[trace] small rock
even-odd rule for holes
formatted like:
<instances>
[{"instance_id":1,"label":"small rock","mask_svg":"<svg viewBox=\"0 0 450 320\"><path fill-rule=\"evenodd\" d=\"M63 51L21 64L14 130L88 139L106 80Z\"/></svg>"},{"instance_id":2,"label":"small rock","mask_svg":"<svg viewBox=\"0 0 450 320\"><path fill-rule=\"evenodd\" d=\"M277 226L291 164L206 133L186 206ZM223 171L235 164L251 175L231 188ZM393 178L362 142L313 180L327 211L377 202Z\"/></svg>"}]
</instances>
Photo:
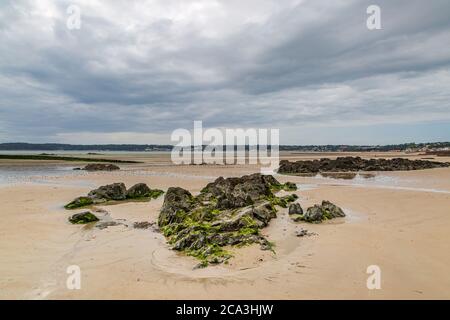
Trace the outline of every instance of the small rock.
<instances>
[{"instance_id":1,"label":"small rock","mask_svg":"<svg viewBox=\"0 0 450 320\"><path fill-rule=\"evenodd\" d=\"M127 190L126 194L127 198L131 198L131 199L147 197L150 193L151 190L150 189L145 183L138 183Z\"/></svg>"},{"instance_id":2,"label":"small rock","mask_svg":"<svg viewBox=\"0 0 450 320\"><path fill-rule=\"evenodd\" d=\"M303 215L303 220L307 221L308 222L319 222L323 220L323 213L322 209L320 205L314 205L313 207L309 207L306 212L304 216Z\"/></svg>"},{"instance_id":3,"label":"small rock","mask_svg":"<svg viewBox=\"0 0 450 320\"><path fill-rule=\"evenodd\" d=\"M297 231L296 230L295 234L297 237L301 237L315 235L315 233L312 233L305 229L301 229Z\"/></svg>"},{"instance_id":4,"label":"small rock","mask_svg":"<svg viewBox=\"0 0 450 320\"><path fill-rule=\"evenodd\" d=\"M314 223L319 223L325 220L341 217L345 217L343 210L334 204L328 201L324 200L321 205L317 204L307 209L305 214L295 217L294 221L304 221Z\"/></svg>"},{"instance_id":5,"label":"small rock","mask_svg":"<svg viewBox=\"0 0 450 320\"><path fill-rule=\"evenodd\" d=\"M126 188L124 184L125 183L116 183L108 185L102 186L97 189L93 190L89 192L88 197L101 202L101 201L114 200L125 200L126 198Z\"/></svg>"},{"instance_id":6,"label":"small rock","mask_svg":"<svg viewBox=\"0 0 450 320\"><path fill-rule=\"evenodd\" d=\"M103 164L94 163L93 164L89 164L85 166L82 170L91 171L111 171L120 170L120 167L116 166L118 165L111 164L107 164L101 163Z\"/></svg>"},{"instance_id":7,"label":"small rock","mask_svg":"<svg viewBox=\"0 0 450 320\"><path fill-rule=\"evenodd\" d=\"M127 190L126 195L127 199L134 199L151 198L155 199L159 197L160 195L164 193L164 191L157 189L151 189L144 183L138 183Z\"/></svg>"},{"instance_id":8,"label":"small rock","mask_svg":"<svg viewBox=\"0 0 450 320\"><path fill-rule=\"evenodd\" d=\"M284 185L284 190L289 191L296 191L297 189L297 185L294 183L290 182L286 182Z\"/></svg>"},{"instance_id":9,"label":"small rock","mask_svg":"<svg viewBox=\"0 0 450 320\"><path fill-rule=\"evenodd\" d=\"M345 217L345 214L342 209L337 206L334 204L328 201L324 200L323 202L322 200L322 210L328 211L331 214L332 218L341 217Z\"/></svg>"},{"instance_id":10,"label":"small rock","mask_svg":"<svg viewBox=\"0 0 450 320\"><path fill-rule=\"evenodd\" d=\"M87 212L79 213L73 215L69 218L69 222L70 222L73 224L85 224L93 222L99 221L99 220L95 215L88 211Z\"/></svg>"},{"instance_id":11,"label":"small rock","mask_svg":"<svg viewBox=\"0 0 450 320\"><path fill-rule=\"evenodd\" d=\"M289 215L297 214L301 215L303 214L303 210L300 204L298 203L294 203L289 206L289 212L288 210Z\"/></svg>"}]
</instances>

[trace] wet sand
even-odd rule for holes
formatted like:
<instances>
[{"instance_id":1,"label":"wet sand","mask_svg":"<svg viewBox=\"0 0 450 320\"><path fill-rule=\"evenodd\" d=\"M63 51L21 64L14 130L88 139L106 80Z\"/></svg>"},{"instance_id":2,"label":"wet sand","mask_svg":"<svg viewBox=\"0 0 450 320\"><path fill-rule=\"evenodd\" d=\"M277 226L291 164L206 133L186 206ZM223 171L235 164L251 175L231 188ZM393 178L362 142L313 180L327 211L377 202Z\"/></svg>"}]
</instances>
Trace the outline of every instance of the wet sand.
<instances>
[{"instance_id":1,"label":"wet sand","mask_svg":"<svg viewBox=\"0 0 450 320\"><path fill-rule=\"evenodd\" d=\"M256 166L172 166L167 154L119 155L123 160L140 159L143 164L123 165L120 172L95 173L71 172L78 164L47 162L0 162L0 169L25 166L63 166L68 170L49 175L41 174L23 179L9 180L0 184L1 217L0 232L0 299L217 299L450 299L450 278L447 273L450 263L450 168L403 172L378 173L372 178L339 179L320 177L276 176L281 182L292 181L299 184L299 201L304 208L327 199L342 207L348 217L317 225L291 222L285 209L280 209L277 216L263 232L275 245L275 255L256 246L233 249L234 257L229 264L193 270L197 260L170 250L163 236L153 229L140 230L121 225L102 229L68 224L67 219L71 214L84 210L66 211L62 205L100 185L123 181L128 187L137 182L146 182L149 186L165 189L171 186L180 186L196 193L207 183L219 176L238 176L259 171ZM156 221L163 197L147 203L126 203L103 207L113 219L119 219L128 225L140 221ZM71 265L80 265L82 277L80 290L68 290L66 286L66 268ZM378 265L381 269L381 290L367 290L368 265ZM321 157L315 154L282 154L288 160ZM297 237L294 233L303 228L316 235ZM419 155L402 155L412 159L423 157ZM434 157L440 161L450 161L443 157ZM395 153L381 156L399 156Z\"/></svg>"}]
</instances>

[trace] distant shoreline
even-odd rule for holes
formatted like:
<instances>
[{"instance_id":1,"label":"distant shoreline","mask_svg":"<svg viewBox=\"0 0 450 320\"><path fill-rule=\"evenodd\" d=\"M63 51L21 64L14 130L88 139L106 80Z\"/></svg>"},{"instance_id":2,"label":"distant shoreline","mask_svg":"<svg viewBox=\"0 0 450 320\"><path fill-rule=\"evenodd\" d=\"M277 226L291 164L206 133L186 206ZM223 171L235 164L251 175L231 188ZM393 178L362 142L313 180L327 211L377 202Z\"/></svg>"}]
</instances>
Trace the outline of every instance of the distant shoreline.
<instances>
[{"instance_id":1,"label":"distant shoreline","mask_svg":"<svg viewBox=\"0 0 450 320\"><path fill-rule=\"evenodd\" d=\"M92 158L72 157L65 156L49 155L14 155L0 154L0 160L44 160L68 161L79 162L100 162L117 163L132 164L141 163L136 161L130 161L111 159Z\"/></svg>"},{"instance_id":2,"label":"distant shoreline","mask_svg":"<svg viewBox=\"0 0 450 320\"><path fill-rule=\"evenodd\" d=\"M61 152L68 151L91 152L169 152L173 150L174 145L166 145L146 144L142 145L136 144L115 144L93 145L78 145L50 143L41 144L21 143L0 143L0 151L28 151L26 152L39 151ZM283 151L308 152L385 152L396 151L413 152L446 151L450 150L450 142L439 142L417 143L410 143L385 145L280 145L278 150Z\"/></svg>"}]
</instances>

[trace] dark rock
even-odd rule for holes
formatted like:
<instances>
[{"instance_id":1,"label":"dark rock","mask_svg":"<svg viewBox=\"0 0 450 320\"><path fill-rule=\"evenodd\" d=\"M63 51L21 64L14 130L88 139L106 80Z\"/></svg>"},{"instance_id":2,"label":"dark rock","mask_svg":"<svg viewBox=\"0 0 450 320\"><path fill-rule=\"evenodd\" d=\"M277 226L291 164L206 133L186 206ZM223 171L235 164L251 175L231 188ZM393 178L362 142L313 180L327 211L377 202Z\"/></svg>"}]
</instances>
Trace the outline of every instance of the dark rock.
<instances>
[{"instance_id":1,"label":"dark rock","mask_svg":"<svg viewBox=\"0 0 450 320\"><path fill-rule=\"evenodd\" d=\"M125 200L126 198L126 188L124 184L122 183L115 183L108 185L102 186L97 189L93 190L89 192L88 197L92 198L95 202L99 202L111 200Z\"/></svg>"},{"instance_id":2,"label":"dark rock","mask_svg":"<svg viewBox=\"0 0 450 320\"><path fill-rule=\"evenodd\" d=\"M321 222L324 218L322 209L320 205L314 205L313 207L309 207L303 217L303 220L307 222Z\"/></svg>"},{"instance_id":3,"label":"dark rock","mask_svg":"<svg viewBox=\"0 0 450 320\"><path fill-rule=\"evenodd\" d=\"M270 220L277 217L276 212L276 210L273 205L269 202L263 202L258 205L257 205L252 208L252 212L253 218L257 219L255 222L257 223L259 227L263 227L267 226ZM258 223L258 222L258 221L262 223Z\"/></svg>"},{"instance_id":4,"label":"dark rock","mask_svg":"<svg viewBox=\"0 0 450 320\"><path fill-rule=\"evenodd\" d=\"M69 222L70 222L73 224L85 224L93 222L99 221L99 220L95 215L88 211L87 212L79 213L73 215L69 218Z\"/></svg>"},{"instance_id":5,"label":"dark rock","mask_svg":"<svg viewBox=\"0 0 450 320\"><path fill-rule=\"evenodd\" d=\"M298 203L294 203L289 206L289 212L288 210L289 215L297 214L301 215L303 214L303 210L300 204Z\"/></svg>"},{"instance_id":6,"label":"dark rock","mask_svg":"<svg viewBox=\"0 0 450 320\"><path fill-rule=\"evenodd\" d=\"M110 201L122 201L128 199L134 200L147 199L155 199L165 192L158 189L150 189L147 185L142 183L134 185L127 192L125 185L122 183L116 183L103 186L89 192L87 197L81 197L77 198L65 206L66 209L72 209L79 208L95 204L101 204Z\"/></svg>"},{"instance_id":7,"label":"dark rock","mask_svg":"<svg viewBox=\"0 0 450 320\"><path fill-rule=\"evenodd\" d=\"M363 159L360 157L339 157L334 160L323 158L319 160L306 160L291 162L284 160L280 161L279 173L292 174L303 174L325 172L346 172L369 171L399 171L418 170L436 168L449 167L450 163L420 160L411 160L403 158L385 159L380 158L374 159Z\"/></svg>"},{"instance_id":8,"label":"dark rock","mask_svg":"<svg viewBox=\"0 0 450 320\"><path fill-rule=\"evenodd\" d=\"M155 199L159 197L161 195L165 192L159 189L151 189L144 183L138 183L130 188L129 190L128 188L126 195L128 199Z\"/></svg>"},{"instance_id":9,"label":"dark rock","mask_svg":"<svg viewBox=\"0 0 450 320\"><path fill-rule=\"evenodd\" d=\"M126 197L131 199L148 197L150 195L151 189L144 183L138 183L126 191Z\"/></svg>"},{"instance_id":10,"label":"dark rock","mask_svg":"<svg viewBox=\"0 0 450 320\"><path fill-rule=\"evenodd\" d=\"M294 216L294 221L298 222L299 221L303 221L313 223L319 223L323 221L323 220L327 220L341 217L345 217L343 210L334 204L328 201L323 201L321 205L316 204L313 207L309 207L306 211L306 213L302 215Z\"/></svg>"},{"instance_id":11,"label":"dark rock","mask_svg":"<svg viewBox=\"0 0 450 320\"><path fill-rule=\"evenodd\" d=\"M94 164L89 164L85 166L82 170L91 171L111 171L120 170L120 166L119 168L118 166L113 164L97 163L92 163Z\"/></svg>"},{"instance_id":12,"label":"dark rock","mask_svg":"<svg viewBox=\"0 0 450 320\"><path fill-rule=\"evenodd\" d=\"M322 209L323 210L327 212L327 214L331 215L332 218L343 217L345 217L345 214L341 208L332 203L328 201L324 200L321 205Z\"/></svg>"},{"instance_id":13,"label":"dark rock","mask_svg":"<svg viewBox=\"0 0 450 320\"><path fill-rule=\"evenodd\" d=\"M289 191L293 191L297 190L297 185L294 183L290 182L286 182L284 185L284 190Z\"/></svg>"},{"instance_id":14,"label":"dark rock","mask_svg":"<svg viewBox=\"0 0 450 320\"><path fill-rule=\"evenodd\" d=\"M309 230L303 229L301 229L297 231L296 230L295 235L298 237L302 237L315 235L317 234L307 231Z\"/></svg>"},{"instance_id":15,"label":"dark rock","mask_svg":"<svg viewBox=\"0 0 450 320\"><path fill-rule=\"evenodd\" d=\"M274 244L270 242L266 239L265 238L261 238L260 241L259 240L261 250L269 250L274 252Z\"/></svg>"},{"instance_id":16,"label":"dark rock","mask_svg":"<svg viewBox=\"0 0 450 320\"><path fill-rule=\"evenodd\" d=\"M172 187L167 190L165 197L163 205L158 218L158 226L163 227L170 224L182 222L186 217L188 212L193 208L194 200L192 194L188 191L184 189L177 187Z\"/></svg>"},{"instance_id":17,"label":"dark rock","mask_svg":"<svg viewBox=\"0 0 450 320\"><path fill-rule=\"evenodd\" d=\"M217 199L217 207L220 209L225 209L238 208L253 204L255 201L272 194L270 187L271 187L270 181L276 181L275 178L258 174L254 174L252 175L245 176L238 178L226 178L220 177L213 182L207 185L201 192L204 199L210 199L213 197Z\"/></svg>"}]
</instances>

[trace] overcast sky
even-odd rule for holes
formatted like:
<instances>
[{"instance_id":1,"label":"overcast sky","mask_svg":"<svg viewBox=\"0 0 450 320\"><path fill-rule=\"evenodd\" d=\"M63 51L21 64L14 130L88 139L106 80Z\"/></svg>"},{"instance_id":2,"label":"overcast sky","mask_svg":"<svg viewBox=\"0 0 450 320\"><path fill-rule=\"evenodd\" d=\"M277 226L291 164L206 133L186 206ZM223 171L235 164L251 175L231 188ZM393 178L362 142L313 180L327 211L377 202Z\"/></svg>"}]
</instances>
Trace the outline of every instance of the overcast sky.
<instances>
[{"instance_id":1,"label":"overcast sky","mask_svg":"<svg viewBox=\"0 0 450 320\"><path fill-rule=\"evenodd\" d=\"M280 128L282 144L377 144L417 141L450 141L450 0L327 1L315 0L172 0L134 1L80 0L65 1L37 0L2 0L0 4L0 142L53 142L86 144L97 143L169 143L172 130L179 128L192 129L194 120L203 120L205 127L234 128ZM381 30L368 30L366 9L372 3L381 7ZM81 9L81 29L67 28L67 9L73 3Z\"/></svg>"}]
</instances>

